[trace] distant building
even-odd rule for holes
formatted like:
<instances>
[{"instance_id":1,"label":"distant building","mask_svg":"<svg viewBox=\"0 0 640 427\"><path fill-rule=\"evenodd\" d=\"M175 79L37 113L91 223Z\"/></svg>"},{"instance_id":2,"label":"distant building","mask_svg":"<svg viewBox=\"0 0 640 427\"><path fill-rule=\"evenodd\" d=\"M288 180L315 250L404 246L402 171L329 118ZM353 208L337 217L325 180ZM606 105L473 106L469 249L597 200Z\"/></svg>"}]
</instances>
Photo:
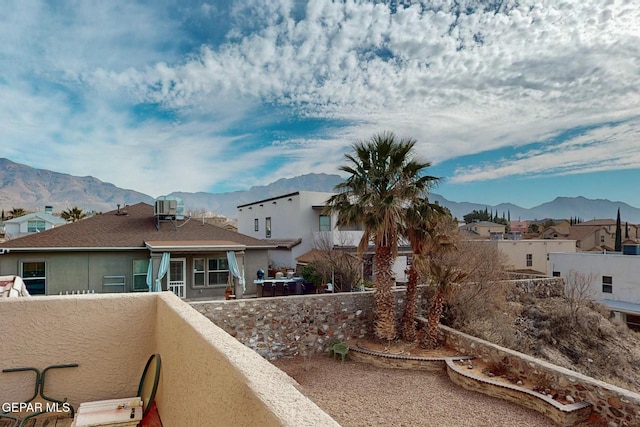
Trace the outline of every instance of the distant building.
<instances>
[{"instance_id":1,"label":"distant building","mask_svg":"<svg viewBox=\"0 0 640 427\"><path fill-rule=\"evenodd\" d=\"M53 295L61 293L86 292L104 293L147 292L150 284L155 285L157 279L164 290L171 290L182 298L223 298L228 285L233 284L237 298L256 294L256 288L251 279L254 272L267 267L267 250L273 247L262 241L190 218L161 220L151 205L140 203L97 215L87 219L7 241L0 245L0 275L20 275L32 295ZM239 276L246 279L243 290Z\"/></svg>"},{"instance_id":2,"label":"distant building","mask_svg":"<svg viewBox=\"0 0 640 427\"><path fill-rule=\"evenodd\" d=\"M4 221L5 227L5 235L6 239L13 239L30 234L37 233L59 226L66 224L66 221L59 217L52 215L50 209L46 209L45 212L38 212L25 215L7 220Z\"/></svg>"},{"instance_id":3,"label":"distant building","mask_svg":"<svg viewBox=\"0 0 640 427\"><path fill-rule=\"evenodd\" d=\"M509 228L511 232L520 232L523 236L528 230L529 222L527 221L510 221L509 224Z\"/></svg>"},{"instance_id":4,"label":"distant building","mask_svg":"<svg viewBox=\"0 0 640 427\"><path fill-rule=\"evenodd\" d=\"M575 253L576 249L574 240L549 240L535 239L517 240L486 240L484 244L496 247L506 256L508 270L526 273L550 276L552 272L549 267L549 254L555 252L560 252Z\"/></svg>"},{"instance_id":5,"label":"distant building","mask_svg":"<svg viewBox=\"0 0 640 427\"><path fill-rule=\"evenodd\" d=\"M479 221L463 225L458 229L463 233L463 237L475 239L486 239L490 238L498 240L504 238L506 227L505 225L487 221Z\"/></svg>"},{"instance_id":6,"label":"distant building","mask_svg":"<svg viewBox=\"0 0 640 427\"><path fill-rule=\"evenodd\" d=\"M616 220L608 219L596 219L569 226L565 224L552 226L546 229L542 234L542 238L547 239L564 239L575 240L577 249L581 251L613 251L615 246ZM622 240L637 241L639 231L637 225L633 224L622 223Z\"/></svg>"},{"instance_id":7,"label":"distant building","mask_svg":"<svg viewBox=\"0 0 640 427\"><path fill-rule=\"evenodd\" d=\"M549 265L553 276L569 277L573 271L591 279L589 295L594 299L603 303L631 328L640 331L640 245L625 245L622 253L598 253L594 252L550 253Z\"/></svg>"},{"instance_id":8,"label":"distant building","mask_svg":"<svg viewBox=\"0 0 640 427\"><path fill-rule=\"evenodd\" d=\"M270 267L277 269L296 269L298 260L304 260L313 249L349 248L355 250L363 234L361 226L336 226L337 215L325 215L323 211L328 200L335 193L323 192L299 191L238 206L238 232L263 241L276 247L268 250ZM399 248L399 255L394 262L393 271L396 282L407 282L406 270L410 262L410 249L406 247ZM368 280L372 278L372 250L364 254L363 266L364 278Z\"/></svg>"}]
</instances>

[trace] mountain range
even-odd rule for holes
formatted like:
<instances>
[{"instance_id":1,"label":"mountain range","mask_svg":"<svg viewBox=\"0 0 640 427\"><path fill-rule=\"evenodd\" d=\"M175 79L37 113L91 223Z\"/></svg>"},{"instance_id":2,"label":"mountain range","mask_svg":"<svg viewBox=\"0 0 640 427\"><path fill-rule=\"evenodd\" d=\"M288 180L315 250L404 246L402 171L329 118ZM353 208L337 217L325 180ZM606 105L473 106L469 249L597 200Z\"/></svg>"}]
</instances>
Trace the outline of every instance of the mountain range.
<instances>
[{"instance_id":1,"label":"mountain range","mask_svg":"<svg viewBox=\"0 0 640 427\"><path fill-rule=\"evenodd\" d=\"M17 207L32 211L40 211L47 205L53 206L55 213L77 206L85 211L107 211L115 209L119 203L121 206L142 202L153 204L152 196L131 190L123 189L89 176L81 177L30 167L0 157L0 208L7 211ZM601 199L594 200L581 197L558 197L552 201L530 208L524 208L508 203L493 205L450 201L438 194L431 194L430 198L448 208L456 218L461 218L474 210L487 210L503 215L509 215L512 220L529 220L551 218L555 219L577 217L586 220L597 218L615 218L619 207L622 220L640 224L640 209L624 203ZM255 186L247 190L222 193L190 192L175 192L167 195L181 198L184 202L186 213L197 211L211 211L232 218L236 217L236 206L297 191L311 191L330 192L342 179L339 175L319 174L308 174L293 178L281 179L264 186Z\"/></svg>"}]
</instances>

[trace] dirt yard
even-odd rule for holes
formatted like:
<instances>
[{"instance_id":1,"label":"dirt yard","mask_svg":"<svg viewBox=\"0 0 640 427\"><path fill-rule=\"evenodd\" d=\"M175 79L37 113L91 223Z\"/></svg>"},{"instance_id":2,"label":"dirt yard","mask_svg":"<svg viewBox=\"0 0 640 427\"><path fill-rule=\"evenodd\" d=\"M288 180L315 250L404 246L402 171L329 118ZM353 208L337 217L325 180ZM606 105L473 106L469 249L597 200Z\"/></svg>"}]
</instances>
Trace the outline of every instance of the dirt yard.
<instances>
[{"instance_id":1,"label":"dirt yard","mask_svg":"<svg viewBox=\"0 0 640 427\"><path fill-rule=\"evenodd\" d=\"M300 385L300 391L307 396L333 417L337 422L346 427L374 426L435 427L490 426L551 427L556 425L550 420L536 412L511 403L466 390L451 382L444 371L437 373L381 368L349 360L342 364L325 355L316 355L309 358L297 357L276 360L272 363L295 379Z\"/></svg>"}]
</instances>

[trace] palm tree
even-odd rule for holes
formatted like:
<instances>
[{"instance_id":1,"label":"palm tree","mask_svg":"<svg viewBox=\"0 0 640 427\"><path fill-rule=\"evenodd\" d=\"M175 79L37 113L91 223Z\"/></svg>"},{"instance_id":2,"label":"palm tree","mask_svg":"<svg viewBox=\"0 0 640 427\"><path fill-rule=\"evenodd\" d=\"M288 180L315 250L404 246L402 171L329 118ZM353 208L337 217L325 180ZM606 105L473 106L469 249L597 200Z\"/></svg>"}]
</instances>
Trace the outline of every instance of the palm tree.
<instances>
[{"instance_id":1,"label":"palm tree","mask_svg":"<svg viewBox=\"0 0 640 427\"><path fill-rule=\"evenodd\" d=\"M25 209L21 208L15 208L15 207L7 214L11 217L9 218L17 218L25 215L26 213Z\"/></svg>"},{"instance_id":2,"label":"palm tree","mask_svg":"<svg viewBox=\"0 0 640 427\"><path fill-rule=\"evenodd\" d=\"M428 319L426 332L421 337L421 347L434 348L439 346L438 334L440 321L442 314L445 300L453 294L456 285L467 277L468 273L462 269L454 254L457 249L453 219L449 216L442 216L438 218L433 218L429 230L429 236L426 243L428 256L428 270L431 284L435 286L435 293L432 299L427 318Z\"/></svg>"},{"instance_id":3,"label":"palm tree","mask_svg":"<svg viewBox=\"0 0 640 427\"><path fill-rule=\"evenodd\" d=\"M427 251L429 239L432 234L440 216L449 214L446 209L439 205L430 203L428 199L425 198L420 200L407 209L404 227L403 234L408 240L412 249L412 261L409 269L405 303L402 318L401 328L403 339L410 342L416 341L417 335L416 329L417 325L415 318L416 314L417 296L417 287L420 275L420 271L424 271L423 267L426 260Z\"/></svg>"},{"instance_id":4,"label":"palm tree","mask_svg":"<svg viewBox=\"0 0 640 427\"><path fill-rule=\"evenodd\" d=\"M426 194L431 186L438 178L421 174L431 163L418 159L414 153L415 139L397 139L393 133L384 132L375 135L366 141L359 141L352 145L353 153L345 155L349 163L338 168L351 175L334 189L339 193L331 197L328 201L325 213L337 213L337 226L363 224L363 235L358 246L358 253L361 257L372 239L374 246L374 260L376 317L374 325L375 334L378 338L390 341L396 339L395 313L392 289L394 282L392 274L392 264L397 255L400 226L403 222L407 208Z\"/></svg>"},{"instance_id":5,"label":"palm tree","mask_svg":"<svg viewBox=\"0 0 640 427\"><path fill-rule=\"evenodd\" d=\"M68 222L76 222L86 217L87 216L81 209L76 206L74 207L66 210L61 213L61 218L67 221Z\"/></svg>"}]
</instances>

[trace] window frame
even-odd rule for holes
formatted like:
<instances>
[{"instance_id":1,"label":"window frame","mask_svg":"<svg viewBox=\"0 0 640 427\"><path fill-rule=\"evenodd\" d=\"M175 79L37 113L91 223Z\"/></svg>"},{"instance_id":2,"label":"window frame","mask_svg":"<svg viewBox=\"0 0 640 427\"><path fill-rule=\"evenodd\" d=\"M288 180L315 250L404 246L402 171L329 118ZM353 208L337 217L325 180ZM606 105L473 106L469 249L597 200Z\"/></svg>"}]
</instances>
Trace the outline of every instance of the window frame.
<instances>
[{"instance_id":1,"label":"window frame","mask_svg":"<svg viewBox=\"0 0 640 427\"><path fill-rule=\"evenodd\" d=\"M228 285L229 276L231 273L228 264L228 259L225 254L220 256L198 257L194 257L192 261L192 276L191 289L207 289L226 288ZM226 279L224 283L211 283L211 274L223 274L226 273ZM212 268L211 261L222 261L226 264L226 269L220 267L219 262L215 269ZM196 264L199 260L203 262L203 270L198 270ZM196 275L202 275L202 284L197 284Z\"/></svg>"},{"instance_id":2,"label":"window frame","mask_svg":"<svg viewBox=\"0 0 640 427\"><path fill-rule=\"evenodd\" d=\"M148 286L146 283L146 278L148 270L150 259L132 259L132 275L131 292L141 292L148 291ZM144 287L136 288L136 278L142 277L140 276L144 277ZM144 273L140 272L136 272L136 264L141 262L144 263Z\"/></svg>"},{"instance_id":3,"label":"window frame","mask_svg":"<svg viewBox=\"0 0 640 427\"><path fill-rule=\"evenodd\" d=\"M267 238L271 238L272 232L272 228L271 230L272 224L271 217L266 217L265 220L265 237Z\"/></svg>"},{"instance_id":4,"label":"window frame","mask_svg":"<svg viewBox=\"0 0 640 427\"><path fill-rule=\"evenodd\" d=\"M20 275L30 295L47 295L48 287L48 275L47 271L48 265L47 260L41 259L26 259L19 261L19 269ZM28 277L25 275L24 264L34 264L36 263L40 263L44 264L43 269L44 276L34 276ZM37 280L43 280L43 291L41 294L40 292L34 293L29 287L31 282Z\"/></svg>"},{"instance_id":5,"label":"window frame","mask_svg":"<svg viewBox=\"0 0 640 427\"><path fill-rule=\"evenodd\" d=\"M320 214L319 217L319 224L318 222L320 232L329 232L332 230L331 217L330 215L326 215ZM326 220L324 224L322 220ZM327 219L329 223L326 223Z\"/></svg>"},{"instance_id":6,"label":"window frame","mask_svg":"<svg viewBox=\"0 0 640 427\"><path fill-rule=\"evenodd\" d=\"M613 276L607 276L603 275L602 278L602 292L605 293L612 294L613 292Z\"/></svg>"},{"instance_id":7,"label":"window frame","mask_svg":"<svg viewBox=\"0 0 640 427\"><path fill-rule=\"evenodd\" d=\"M27 221L27 232L32 233L41 232L46 230L46 221L45 221L41 219L31 219ZM31 224L35 224L34 228ZM43 226L40 229L39 225Z\"/></svg>"},{"instance_id":8,"label":"window frame","mask_svg":"<svg viewBox=\"0 0 640 427\"><path fill-rule=\"evenodd\" d=\"M533 254L531 253L529 253L525 255L526 257L526 266L528 267L532 267L533 265Z\"/></svg>"}]
</instances>

